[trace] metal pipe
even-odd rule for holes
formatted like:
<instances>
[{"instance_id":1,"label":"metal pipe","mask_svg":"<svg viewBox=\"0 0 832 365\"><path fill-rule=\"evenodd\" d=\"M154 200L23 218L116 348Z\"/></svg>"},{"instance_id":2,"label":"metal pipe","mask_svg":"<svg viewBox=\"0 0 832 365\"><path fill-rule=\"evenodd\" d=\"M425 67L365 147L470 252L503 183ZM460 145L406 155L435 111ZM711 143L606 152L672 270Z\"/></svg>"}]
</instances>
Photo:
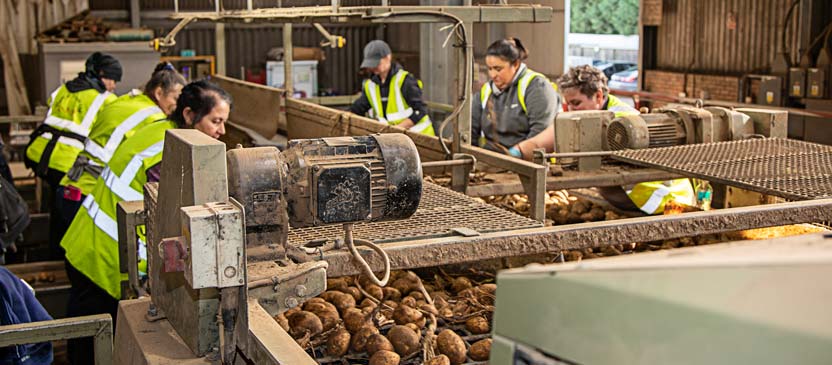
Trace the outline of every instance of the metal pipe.
<instances>
[{"instance_id":1,"label":"metal pipe","mask_svg":"<svg viewBox=\"0 0 832 365\"><path fill-rule=\"evenodd\" d=\"M590 151L588 152L575 152L553 153L548 153L543 155L544 158L570 158L593 157L604 157L612 155L614 151Z\"/></svg>"},{"instance_id":2,"label":"metal pipe","mask_svg":"<svg viewBox=\"0 0 832 365\"><path fill-rule=\"evenodd\" d=\"M447 166L461 166L472 165L475 161L471 159L460 159L458 160L452 160L432 161L422 162L422 168L446 167Z\"/></svg>"}]
</instances>

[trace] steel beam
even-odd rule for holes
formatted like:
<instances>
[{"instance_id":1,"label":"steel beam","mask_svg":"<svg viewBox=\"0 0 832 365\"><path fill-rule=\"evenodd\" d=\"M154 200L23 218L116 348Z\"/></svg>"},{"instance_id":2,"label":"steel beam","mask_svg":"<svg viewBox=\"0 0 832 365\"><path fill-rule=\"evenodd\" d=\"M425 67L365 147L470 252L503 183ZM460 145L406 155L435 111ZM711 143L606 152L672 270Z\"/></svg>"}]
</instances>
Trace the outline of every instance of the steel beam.
<instances>
[{"instance_id":1,"label":"steel beam","mask_svg":"<svg viewBox=\"0 0 832 365\"><path fill-rule=\"evenodd\" d=\"M113 330L112 319L109 314L94 315L28 323L14 325L0 326L0 348L9 346L88 337L94 337L95 365L107 365L113 363Z\"/></svg>"},{"instance_id":2,"label":"steel beam","mask_svg":"<svg viewBox=\"0 0 832 365\"><path fill-rule=\"evenodd\" d=\"M559 252L565 250L599 247L636 242L645 242L782 225L828 221L832 220L832 199L814 200L670 215L654 216L530 229L489 233L471 237L450 237L381 244L389 256L393 270L469 262L507 257ZM345 249L324 254L322 258L330 264L326 274L330 277L360 274L360 269ZM365 250L361 253L373 269L379 271L383 268L380 256L369 250Z\"/></svg>"},{"instance_id":3,"label":"steel beam","mask_svg":"<svg viewBox=\"0 0 832 365\"><path fill-rule=\"evenodd\" d=\"M468 23L491 22L502 23L525 22L534 23L551 21L554 8L535 5L503 5L499 6L387 6L341 7L335 12L328 6L259 9L250 11L244 10L217 12L178 12L171 15L173 19L190 19L210 21L233 22L329 23L375 22L392 23L450 23L449 15Z\"/></svg>"}]
</instances>

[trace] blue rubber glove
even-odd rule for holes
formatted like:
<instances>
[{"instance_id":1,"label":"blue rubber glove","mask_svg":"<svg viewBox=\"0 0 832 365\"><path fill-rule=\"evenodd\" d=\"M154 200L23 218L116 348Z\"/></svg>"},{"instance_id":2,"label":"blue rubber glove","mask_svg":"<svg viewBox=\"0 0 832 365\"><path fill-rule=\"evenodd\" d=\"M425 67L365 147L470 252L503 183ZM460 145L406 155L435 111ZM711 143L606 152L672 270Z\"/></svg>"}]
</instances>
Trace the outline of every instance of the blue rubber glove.
<instances>
[{"instance_id":1,"label":"blue rubber glove","mask_svg":"<svg viewBox=\"0 0 832 365\"><path fill-rule=\"evenodd\" d=\"M522 153L517 146L512 146L508 151L510 155L518 158L522 158Z\"/></svg>"}]
</instances>

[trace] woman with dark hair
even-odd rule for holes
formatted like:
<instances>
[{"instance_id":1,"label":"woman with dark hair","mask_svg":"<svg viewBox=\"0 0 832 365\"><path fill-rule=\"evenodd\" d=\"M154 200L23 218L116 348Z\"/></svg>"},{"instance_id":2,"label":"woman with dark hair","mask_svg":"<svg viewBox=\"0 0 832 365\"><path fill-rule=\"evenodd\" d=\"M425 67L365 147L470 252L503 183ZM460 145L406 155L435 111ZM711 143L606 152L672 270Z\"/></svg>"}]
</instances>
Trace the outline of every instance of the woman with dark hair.
<instances>
[{"instance_id":1,"label":"woman with dark hair","mask_svg":"<svg viewBox=\"0 0 832 365\"><path fill-rule=\"evenodd\" d=\"M518 38L509 38L494 42L488 47L485 58L490 81L484 84L474 98L475 105L472 109L472 141L479 141L480 146L496 151L510 154L519 158L523 154L517 147L520 142L536 135L545 129L554 121L559 103L557 93L545 76L529 69L523 61L528 57L528 52Z\"/></svg>"},{"instance_id":2,"label":"woman with dark hair","mask_svg":"<svg viewBox=\"0 0 832 365\"><path fill-rule=\"evenodd\" d=\"M162 157L165 133L168 129L181 128L194 128L215 139L223 136L232 101L230 96L218 86L206 81L198 81L187 85L182 89L173 112L168 119L148 124L127 137L115 151L73 220L60 245L66 250L66 270L72 286L67 311L67 316L78 316L109 312L115 320L118 302L121 297L121 281L126 278L119 271L118 233L116 218L116 207L119 202L143 200L143 184L158 180ZM92 364L92 339L69 340L69 355L72 364ZM140 244L139 258L146 259L146 248Z\"/></svg>"},{"instance_id":3,"label":"woman with dark hair","mask_svg":"<svg viewBox=\"0 0 832 365\"><path fill-rule=\"evenodd\" d=\"M96 180L121 142L128 136L147 124L164 119L174 111L178 97L186 81L170 64L165 62L157 65L145 86L143 91L135 89L119 98L102 109L86 140L84 149L77 157L74 164L61 181L55 204L58 212L59 222L51 226L57 232L50 232L51 236L57 237L58 245L80 207L82 202L95 186Z\"/></svg>"}]
</instances>

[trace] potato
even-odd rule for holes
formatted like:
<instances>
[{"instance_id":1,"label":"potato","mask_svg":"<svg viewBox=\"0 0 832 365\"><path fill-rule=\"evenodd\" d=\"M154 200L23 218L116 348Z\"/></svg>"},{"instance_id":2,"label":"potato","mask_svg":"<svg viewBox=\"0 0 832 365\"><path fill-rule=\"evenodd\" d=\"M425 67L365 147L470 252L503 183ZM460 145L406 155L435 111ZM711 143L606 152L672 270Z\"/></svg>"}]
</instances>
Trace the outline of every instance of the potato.
<instances>
[{"instance_id":1,"label":"potato","mask_svg":"<svg viewBox=\"0 0 832 365\"><path fill-rule=\"evenodd\" d=\"M345 327L350 333L354 334L360 329L369 323L368 317L362 310L355 308L347 308L343 316L344 323Z\"/></svg>"},{"instance_id":2,"label":"potato","mask_svg":"<svg viewBox=\"0 0 832 365\"><path fill-rule=\"evenodd\" d=\"M430 304L424 303L419 306L420 310L431 314L436 315L438 314L438 310L435 306Z\"/></svg>"},{"instance_id":3,"label":"potato","mask_svg":"<svg viewBox=\"0 0 832 365\"><path fill-rule=\"evenodd\" d=\"M295 338L303 337L307 332L311 335L315 335L323 331L323 326L321 320L313 313L305 311L300 311L292 314L288 319L290 327L290 334Z\"/></svg>"},{"instance_id":4,"label":"potato","mask_svg":"<svg viewBox=\"0 0 832 365\"><path fill-rule=\"evenodd\" d=\"M308 302L303 305L303 310L317 314L322 313L329 312L333 312L338 313L337 308L333 304L326 302L316 302L310 303ZM321 299L319 298L312 298L315 299Z\"/></svg>"},{"instance_id":5,"label":"potato","mask_svg":"<svg viewBox=\"0 0 832 365\"><path fill-rule=\"evenodd\" d=\"M395 352L402 356L407 356L419 350L420 349L419 336L411 329L405 326L397 325L390 329L387 335L388 340L390 341L395 350Z\"/></svg>"},{"instance_id":6,"label":"potato","mask_svg":"<svg viewBox=\"0 0 832 365\"><path fill-rule=\"evenodd\" d=\"M326 301L322 298L319 297L309 298L306 302L303 303L303 309L306 310L306 306L315 303L326 303Z\"/></svg>"},{"instance_id":7,"label":"potato","mask_svg":"<svg viewBox=\"0 0 832 365\"><path fill-rule=\"evenodd\" d=\"M425 363L424 365L450 365L450 361L448 357L445 355L441 355L441 354L437 356L426 362Z\"/></svg>"},{"instance_id":8,"label":"potato","mask_svg":"<svg viewBox=\"0 0 832 365\"><path fill-rule=\"evenodd\" d=\"M333 303L334 305L333 300L337 297L339 297L345 293L335 290L327 290L319 295L318 297L321 298L327 302Z\"/></svg>"},{"instance_id":9,"label":"potato","mask_svg":"<svg viewBox=\"0 0 832 365\"><path fill-rule=\"evenodd\" d=\"M438 309L440 309L448 306L449 305L446 299L442 297L438 296L434 296L436 297L433 297L434 301L434 306Z\"/></svg>"},{"instance_id":10,"label":"potato","mask_svg":"<svg viewBox=\"0 0 832 365\"><path fill-rule=\"evenodd\" d=\"M473 334L484 334L490 332L490 327L489 323L487 319L481 316L474 316L465 321L465 327L466 329Z\"/></svg>"},{"instance_id":11,"label":"potato","mask_svg":"<svg viewBox=\"0 0 832 365\"><path fill-rule=\"evenodd\" d=\"M483 284L477 287L482 292L494 295L496 293L497 285L492 283L486 283L488 284Z\"/></svg>"},{"instance_id":12,"label":"potato","mask_svg":"<svg viewBox=\"0 0 832 365\"><path fill-rule=\"evenodd\" d=\"M423 318L423 314L419 311L409 306L402 304L394 310L393 315L393 319L397 324L402 325L409 323L416 323Z\"/></svg>"},{"instance_id":13,"label":"potato","mask_svg":"<svg viewBox=\"0 0 832 365\"><path fill-rule=\"evenodd\" d=\"M391 351L384 350L377 352L371 356L369 361L369 365L398 365L400 361L400 356L396 353Z\"/></svg>"},{"instance_id":14,"label":"potato","mask_svg":"<svg viewBox=\"0 0 832 365\"><path fill-rule=\"evenodd\" d=\"M456 293L458 293L466 289L469 289L473 287L472 282L466 277L462 277L462 276L454 279L451 285L452 290Z\"/></svg>"},{"instance_id":15,"label":"potato","mask_svg":"<svg viewBox=\"0 0 832 365\"><path fill-rule=\"evenodd\" d=\"M286 331L288 332L290 328L288 320L283 313L281 313L273 317L276 322Z\"/></svg>"},{"instance_id":16,"label":"potato","mask_svg":"<svg viewBox=\"0 0 832 365\"><path fill-rule=\"evenodd\" d=\"M346 288L350 286L352 279L348 277L341 277L335 278L327 279L327 287L326 285L327 290L335 290L339 291Z\"/></svg>"},{"instance_id":17,"label":"potato","mask_svg":"<svg viewBox=\"0 0 832 365\"><path fill-rule=\"evenodd\" d=\"M406 295L415 289L415 284L407 279L402 278L396 280L390 284L391 287L399 291L402 295Z\"/></svg>"},{"instance_id":18,"label":"potato","mask_svg":"<svg viewBox=\"0 0 832 365\"><path fill-rule=\"evenodd\" d=\"M357 287L352 287L352 286L344 288L338 290L344 293L351 295L354 299L356 303L360 302L363 298L364 297L363 295Z\"/></svg>"},{"instance_id":19,"label":"potato","mask_svg":"<svg viewBox=\"0 0 832 365\"><path fill-rule=\"evenodd\" d=\"M420 339L421 337L421 330L424 326L424 324L420 325L415 323L409 323L405 325L405 326L409 328L415 332Z\"/></svg>"},{"instance_id":20,"label":"potato","mask_svg":"<svg viewBox=\"0 0 832 365\"><path fill-rule=\"evenodd\" d=\"M300 307L295 307L288 309L284 312L284 317L285 315L287 319L288 318L293 314L298 312L302 310L301 309Z\"/></svg>"},{"instance_id":21,"label":"potato","mask_svg":"<svg viewBox=\"0 0 832 365\"><path fill-rule=\"evenodd\" d=\"M465 344L461 338L453 331L449 329L445 329L438 336L436 342L439 353L447 355L452 365L458 365L464 363L466 359L466 349Z\"/></svg>"},{"instance_id":22,"label":"potato","mask_svg":"<svg viewBox=\"0 0 832 365\"><path fill-rule=\"evenodd\" d=\"M468 355L472 360L479 361L487 361L489 358L492 343L492 339L483 339L473 344L468 351Z\"/></svg>"},{"instance_id":23,"label":"potato","mask_svg":"<svg viewBox=\"0 0 832 365\"><path fill-rule=\"evenodd\" d=\"M395 351L391 343L387 338L380 334L373 334L368 340L366 346L366 351L369 356L379 351L385 350L388 351Z\"/></svg>"},{"instance_id":24,"label":"potato","mask_svg":"<svg viewBox=\"0 0 832 365\"><path fill-rule=\"evenodd\" d=\"M402 297L402 293L395 288L391 287L384 287L383 289L382 287L383 295L383 299L385 300L400 301Z\"/></svg>"},{"instance_id":25,"label":"potato","mask_svg":"<svg viewBox=\"0 0 832 365\"><path fill-rule=\"evenodd\" d=\"M383 290L380 286L376 285L370 285L366 287L365 286L365 291L373 297L379 300L382 300L384 296L383 291Z\"/></svg>"},{"instance_id":26,"label":"potato","mask_svg":"<svg viewBox=\"0 0 832 365\"><path fill-rule=\"evenodd\" d=\"M321 321L324 331L327 331L337 326L341 321L337 311L333 311L329 312L314 313Z\"/></svg>"},{"instance_id":27,"label":"potato","mask_svg":"<svg viewBox=\"0 0 832 365\"><path fill-rule=\"evenodd\" d=\"M365 298L360 302L361 303L357 306L363 308L367 307L371 307L373 308L377 306L378 305L369 298Z\"/></svg>"},{"instance_id":28,"label":"potato","mask_svg":"<svg viewBox=\"0 0 832 365\"><path fill-rule=\"evenodd\" d=\"M375 334L378 334L379 332L377 328L371 325L368 325L361 328L353 334L351 344L351 349L355 352L364 352L366 349L367 342L370 337Z\"/></svg>"},{"instance_id":29,"label":"potato","mask_svg":"<svg viewBox=\"0 0 832 365\"><path fill-rule=\"evenodd\" d=\"M405 305L411 307L411 308L416 307L416 301L413 297L407 296L408 297L404 297L400 303L400 305Z\"/></svg>"},{"instance_id":30,"label":"potato","mask_svg":"<svg viewBox=\"0 0 832 365\"><path fill-rule=\"evenodd\" d=\"M389 307L395 309L397 306L398 308L399 303L396 302L391 300L386 300L382 303Z\"/></svg>"},{"instance_id":31,"label":"potato","mask_svg":"<svg viewBox=\"0 0 832 365\"><path fill-rule=\"evenodd\" d=\"M425 298L423 294L419 291L414 291L410 293L409 292L408 296L412 297L418 301L419 300L424 300Z\"/></svg>"},{"instance_id":32,"label":"potato","mask_svg":"<svg viewBox=\"0 0 832 365\"><path fill-rule=\"evenodd\" d=\"M444 306L446 307L442 307L439 311L439 317L444 318L450 318L454 317L454 313L452 307L450 306Z\"/></svg>"},{"instance_id":33,"label":"potato","mask_svg":"<svg viewBox=\"0 0 832 365\"><path fill-rule=\"evenodd\" d=\"M339 312L343 315L347 309L356 307L355 299L350 295L348 294L337 292L339 294L334 296L330 302L337 308Z\"/></svg>"},{"instance_id":34,"label":"potato","mask_svg":"<svg viewBox=\"0 0 832 365\"><path fill-rule=\"evenodd\" d=\"M432 298L435 300L439 298L441 298L447 301L447 300L451 298L451 295L446 292L447 291L441 290L430 293Z\"/></svg>"},{"instance_id":35,"label":"potato","mask_svg":"<svg viewBox=\"0 0 832 365\"><path fill-rule=\"evenodd\" d=\"M345 355L349 349L350 341L351 337L350 333L343 329L341 329L329 337L326 343L326 355L334 357L340 357Z\"/></svg>"}]
</instances>

